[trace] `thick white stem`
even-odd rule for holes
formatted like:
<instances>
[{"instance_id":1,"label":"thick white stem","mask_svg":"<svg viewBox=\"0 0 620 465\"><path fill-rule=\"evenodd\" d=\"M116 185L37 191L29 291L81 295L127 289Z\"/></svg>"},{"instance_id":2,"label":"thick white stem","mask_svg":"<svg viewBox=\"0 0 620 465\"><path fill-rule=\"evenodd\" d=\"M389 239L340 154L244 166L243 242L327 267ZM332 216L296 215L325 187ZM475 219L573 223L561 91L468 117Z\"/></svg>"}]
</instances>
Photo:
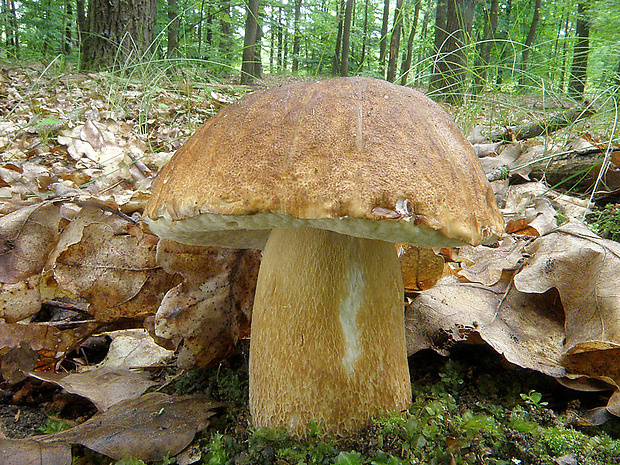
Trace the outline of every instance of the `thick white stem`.
<instances>
[{"instance_id":1,"label":"thick white stem","mask_svg":"<svg viewBox=\"0 0 620 465\"><path fill-rule=\"evenodd\" d=\"M308 422L318 421L326 432L340 434L359 427L381 412L402 410L409 407L411 392L405 344L402 276L394 245L386 242L352 237L324 230L305 228L301 229L274 229L265 248L258 279L253 314L250 357L250 409L255 426L285 427L294 435L304 435Z\"/></svg>"}]
</instances>

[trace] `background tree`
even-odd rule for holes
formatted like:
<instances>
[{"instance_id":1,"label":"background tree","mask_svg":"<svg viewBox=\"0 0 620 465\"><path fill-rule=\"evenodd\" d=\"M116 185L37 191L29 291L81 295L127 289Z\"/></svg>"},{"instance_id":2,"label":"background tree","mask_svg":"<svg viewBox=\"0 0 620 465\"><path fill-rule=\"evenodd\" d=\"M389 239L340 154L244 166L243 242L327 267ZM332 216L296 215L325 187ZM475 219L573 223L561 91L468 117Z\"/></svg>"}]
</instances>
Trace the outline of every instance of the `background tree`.
<instances>
[{"instance_id":1,"label":"background tree","mask_svg":"<svg viewBox=\"0 0 620 465\"><path fill-rule=\"evenodd\" d=\"M4 30L4 39L6 50L10 52L15 58L19 58L19 37L17 15L14 0L2 0L1 6L2 8L1 12L2 26Z\"/></svg>"},{"instance_id":2,"label":"background tree","mask_svg":"<svg viewBox=\"0 0 620 465\"><path fill-rule=\"evenodd\" d=\"M437 97L453 103L460 102L463 98L466 70L466 57L465 40L471 31L474 0L438 0L436 13L435 36L434 44L435 48L435 54L429 88Z\"/></svg>"},{"instance_id":3,"label":"background tree","mask_svg":"<svg viewBox=\"0 0 620 465\"><path fill-rule=\"evenodd\" d=\"M483 30L483 34L481 39L478 43L478 47L475 59L474 70L474 82L473 89L475 93L479 93L483 88L487 79L493 42L496 35L498 20L498 12L499 0L488 0L483 8L484 23Z\"/></svg>"},{"instance_id":4,"label":"background tree","mask_svg":"<svg viewBox=\"0 0 620 465\"><path fill-rule=\"evenodd\" d=\"M293 48L293 52L292 71L297 72L299 68L300 40L301 40L300 24L301 12L301 8L302 0L295 0L294 7L294 29Z\"/></svg>"},{"instance_id":5,"label":"background tree","mask_svg":"<svg viewBox=\"0 0 620 465\"><path fill-rule=\"evenodd\" d=\"M346 4L342 32L342 51L340 63L340 76L348 76L348 75L350 44L351 26L353 11L355 0L346 0Z\"/></svg>"},{"instance_id":6,"label":"background tree","mask_svg":"<svg viewBox=\"0 0 620 465\"><path fill-rule=\"evenodd\" d=\"M242 57L241 78L240 77L241 84L251 84L256 79L261 78L261 70L260 63L257 59L257 51L256 49L259 38L259 0L248 0L247 4L243 53Z\"/></svg>"},{"instance_id":7,"label":"background tree","mask_svg":"<svg viewBox=\"0 0 620 465\"><path fill-rule=\"evenodd\" d=\"M521 67L521 72L519 80L519 85L524 85L527 81L526 76L527 66L527 62L530 50L535 37L540 15L540 11L542 0L533 0L533 14L529 30L522 48Z\"/></svg>"},{"instance_id":8,"label":"background tree","mask_svg":"<svg viewBox=\"0 0 620 465\"><path fill-rule=\"evenodd\" d=\"M337 33L334 52L332 63L332 75L336 76L340 73L341 67L340 63L342 50L342 39L344 22L344 18L346 7L346 0L340 0L337 15L338 20L337 24Z\"/></svg>"},{"instance_id":9,"label":"background tree","mask_svg":"<svg viewBox=\"0 0 620 465\"><path fill-rule=\"evenodd\" d=\"M394 14L394 19L391 37L390 40L390 49L387 73L387 81L394 82L396 78L396 72L398 61L399 51L403 17L402 10L403 0L397 0L396 6Z\"/></svg>"},{"instance_id":10,"label":"background tree","mask_svg":"<svg viewBox=\"0 0 620 465\"><path fill-rule=\"evenodd\" d=\"M584 93L587 76L587 69L589 49L590 24L589 11L589 0L580 0L577 7L576 40L573 56L573 60L568 88L570 95L576 98L582 98Z\"/></svg>"},{"instance_id":11,"label":"background tree","mask_svg":"<svg viewBox=\"0 0 620 465\"><path fill-rule=\"evenodd\" d=\"M179 23L179 16L177 0L168 0L168 9L167 13L169 22L167 32L167 58L176 58L178 55L178 45Z\"/></svg>"},{"instance_id":12,"label":"background tree","mask_svg":"<svg viewBox=\"0 0 620 465\"><path fill-rule=\"evenodd\" d=\"M421 0L415 0L415 5L408 37L406 51L401 67L401 85L406 85L409 73L411 66L413 55L413 50L414 40L416 32L421 5Z\"/></svg>"},{"instance_id":13,"label":"background tree","mask_svg":"<svg viewBox=\"0 0 620 465\"><path fill-rule=\"evenodd\" d=\"M145 56L151 52L150 47L153 41L156 16L157 0L89 0L86 27L82 34L82 39L80 69L85 70L98 70L114 68L123 68L129 64L143 60Z\"/></svg>"},{"instance_id":14,"label":"background tree","mask_svg":"<svg viewBox=\"0 0 620 465\"><path fill-rule=\"evenodd\" d=\"M380 70L381 75L383 76L385 72L386 53L388 40L387 41L388 35L389 16L390 6L390 0L384 0L384 6L383 10L381 32L379 44L380 52L379 54Z\"/></svg>"}]
</instances>

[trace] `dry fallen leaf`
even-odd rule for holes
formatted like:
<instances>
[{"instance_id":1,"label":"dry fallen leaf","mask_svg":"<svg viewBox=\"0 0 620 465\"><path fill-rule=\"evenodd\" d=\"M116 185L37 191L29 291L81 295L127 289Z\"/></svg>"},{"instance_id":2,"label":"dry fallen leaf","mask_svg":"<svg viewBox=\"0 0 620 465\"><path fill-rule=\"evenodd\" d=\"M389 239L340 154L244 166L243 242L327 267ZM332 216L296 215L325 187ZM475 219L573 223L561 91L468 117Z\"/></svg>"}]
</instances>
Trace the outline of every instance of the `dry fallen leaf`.
<instances>
[{"instance_id":1,"label":"dry fallen leaf","mask_svg":"<svg viewBox=\"0 0 620 465\"><path fill-rule=\"evenodd\" d=\"M20 347L37 352L37 370L53 369L57 358L61 357L74 348L82 340L96 329L99 324L93 323L85 323L75 328L62 330L41 323L19 324L8 324L0 321L0 356L4 356L11 349ZM28 361L24 366L14 367L26 372L33 370ZM11 363L16 363L13 359Z\"/></svg>"},{"instance_id":2,"label":"dry fallen leaf","mask_svg":"<svg viewBox=\"0 0 620 465\"><path fill-rule=\"evenodd\" d=\"M122 330L104 333L108 336L112 338L108 351L104 360L98 365L108 369L125 370L133 368L146 368L150 367L161 366L168 362L174 355L174 351L163 348L157 344L146 330L142 329L133 329L131 330Z\"/></svg>"},{"instance_id":3,"label":"dry fallen leaf","mask_svg":"<svg viewBox=\"0 0 620 465\"><path fill-rule=\"evenodd\" d=\"M400 244L396 247L399 249L399 258L402 272L404 288L406 292L410 292L427 289L433 286L440 279L443 274L444 268L444 259L439 255L435 254L431 248L418 247L407 244Z\"/></svg>"},{"instance_id":4,"label":"dry fallen leaf","mask_svg":"<svg viewBox=\"0 0 620 465\"><path fill-rule=\"evenodd\" d=\"M454 260L461 263L462 267L458 272L458 275L470 281L490 286L496 284L501 278L504 270L516 270L523 259L523 250L527 241L510 236L508 236L500 242L498 247L493 248L480 246L478 247L466 246L459 248L458 252L453 256Z\"/></svg>"},{"instance_id":5,"label":"dry fallen leaf","mask_svg":"<svg viewBox=\"0 0 620 465\"><path fill-rule=\"evenodd\" d=\"M598 237L584 225L575 221L571 221L533 242L525 249L532 255L524 267L514 278L515 285L520 291L530 293L543 293L554 287L558 290L565 310L566 349L570 349L580 343L594 341L620 343L620 284L616 278L620 275L620 244Z\"/></svg>"},{"instance_id":6,"label":"dry fallen leaf","mask_svg":"<svg viewBox=\"0 0 620 465\"><path fill-rule=\"evenodd\" d=\"M60 219L60 206L47 202L22 208L0 218L0 283L17 283L41 272L49 254L56 244L58 237L58 230Z\"/></svg>"},{"instance_id":7,"label":"dry fallen leaf","mask_svg":"<svg viewBox=\"0 0 620 465\"><path fill-rule=\"evenodd\" d=\"M59 286L68 291L89 301L89 311L98 321L109 322L124 318L142 318L155 312L164 294L173 285L174 279L155 263L155 240L149 235L144 234L139 226L131 224L116 215L108 213L90 207L84 209L64 231L57 248L51 256L47 268L53 270L54 277Z\"/></svg>"},{"instance_id":8,"label":"dry fallen leaf","mask_svg":"<svg viewBox=\"0 0 620 465\"><path fill-rule=\"evenodd\" d=\"M170 273L179 272L186 280L174 288L170 289L162 301L155 317L155 336L174 341L183 340L177 361L179 367L185 368L210 366L218 362L231 351L239 338L249 330L250 315L259 263L259 252L205 247L188 246L170 241L161 240L158 245L157 260Z\"/></svg>"},{"instance_id":9,"label":"dry fallen leaf","mask_svg":"<svg viewBox=\"0 0 620 465\"><path fill-rule=\"evenodd\" d=\"M447 349L456 342L467 340L472 333L476 333L499 353L504 355L509 361L523 367L533 369L554 377L563 376L565 371L560 362L563 346L564 329L562 308L555 290L542 295L521 293L512 286L509 278L501 280L492 286L463 282L453 275L442 278L433 288L416 294L406 308L406 330L408 355L429 347L444 355Z\"/></svg>"},{"instance_id":10,"label":"dry fallen leaf","mask_svg":"<svg viewBox=\"0 0 620 465\"><path fill-rule=\"evenodd\" d=\"M38 312L41 307L40 275L33 275L23 281L16 283L0 283L0 317L9 323L25 320Z\"/></svg>"},{"instance_id":11,"label":"dry fallen leaf","mask_svg":"<svg viewBox=\"0 0 620 465\"><path fill-rule=\"evenodd\" d=\"M118 402L105 412L97 414L85 422L67 431L41 437L41 441L48 443L61 441L71 444L79 444L117 460L133 458L147 462L161 460L165 457L176 455L188 446L196 434L208 425L208 421L222 405L205 395L199 394L175 397L154 391L135 399Z\"/></svg>"},{"instance_id":12,"label":"dry fallen leaf","mask_svg":"<svg viewBox=\"0 0 620 465\"><path fill-rule=\"evenodd\" d=\"M27 439L12 439L0 438L0 464L5 465L71 465L72 461L71 450L70 444L60 443L43 443L35 440Z\"/></svg>"},{"instance_id":13,"label":"dry fallen leaf","mask_svg":"<svg viewBox=\"0 0 620 465\"><path fill-rule=\"evenodd\" d=\"M121 401L138 398L149 388L157 384L150 380L150 373L143 371L132 371L125 369L114 369L103 367L76 373L48 373L32 372L28 374L38 379L58 385L70 393L84 397L93 402L99 411L106 411L113 405Z\"/></svg>"}]
</instances>

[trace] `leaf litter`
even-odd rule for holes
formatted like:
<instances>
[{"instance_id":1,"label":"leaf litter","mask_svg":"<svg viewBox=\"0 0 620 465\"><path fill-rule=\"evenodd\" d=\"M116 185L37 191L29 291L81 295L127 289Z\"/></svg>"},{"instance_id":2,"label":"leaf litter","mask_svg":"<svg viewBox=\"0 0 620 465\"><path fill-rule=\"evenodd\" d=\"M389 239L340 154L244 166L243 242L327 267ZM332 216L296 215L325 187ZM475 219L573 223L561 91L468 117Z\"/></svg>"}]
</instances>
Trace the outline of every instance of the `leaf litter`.
<instances>
[{"instance_id":1,"label":"leaf litter","mask_svg":"<svg viewBox=\"0 0 620 465\"><path fill-rule=\"evenodd\" d=\"M239 339L247 337L260 253L185 246L157 239L139 220L154 175L177 148L210 115L239 96L238 92L190 91L190 97L163 86L147 115L137 96L143 96L140 86L94 75L63 74L53 79L30 70L12 69L2 74L8 78L0 103L5 116L0 122L0 247L0 368L4 385L16 385L33 376L90 400L101 412L66 432L20 441L0 438L0 450L15 463L71 463L70 445L78 443L116 459L132 457L155 461L181 452L221 406L204 395L173 397L146 391L164 381L153 380L153 367L171 365L182 368L215 366L232 351ZM437 250L401 247L400 254L406 286L407 347L410 355L427 347L445 355L457 341L483 341L514 364L541 372L577 389L616 389L603 412L620 414L620 376L615 369L620 346L617 271L619 246L594 235L581 223L589 203L532 179L531 161L572 148L538 139L515 142L490 142L479 134L473 144L489 174L507 168L511 177L492 182L508 225L508 235L496 246ZM98 366L75 354L92 335L114 335L106 356ZM41 320L41 311L51 314Z\"/></svg>"}]
</instances>

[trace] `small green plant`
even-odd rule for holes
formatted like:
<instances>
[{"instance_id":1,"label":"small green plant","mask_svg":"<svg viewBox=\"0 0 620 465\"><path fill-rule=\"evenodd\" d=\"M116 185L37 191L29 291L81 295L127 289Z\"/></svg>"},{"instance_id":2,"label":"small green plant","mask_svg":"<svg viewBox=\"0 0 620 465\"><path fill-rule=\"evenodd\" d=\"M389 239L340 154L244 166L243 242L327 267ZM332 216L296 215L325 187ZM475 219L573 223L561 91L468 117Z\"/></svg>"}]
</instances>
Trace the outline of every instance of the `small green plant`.
<instances>
[{"instance_id":1,"label":"small green plant","mask_svg":"<svg viewBox=\"0 0 620 465\"><path fill-rule=\"evenodd\" d=\"M620 205L616 204L607 204L603 210L599 210L590 214L588 218L589 222L589 226L592 231L604 238L616 241L620 241Z\"/></svg>"},{"instance_id":2,"label":"small green plant","mask_svg":"<svg viewBox=\"0 0 620 465\"><path fill-rule=\"evenodd\" d=\"M224 437L222 434L218 433L211 437L209 443L205 449L207 457L203 458L203 463L207 465L223 465L227 463L228 459Z\"/></svg>"},{"instance_id":3,"label":"small green plant","mask_svg":"<svg viewBox=\"0 0 620 465\"><path fill-rule=\"evenodd\" d=\"M533 390L531 390L526 394L521 393L520 396L524 401L528 405L535 408L545 407L548 406L548 402L542 401L542 394Z\"/></svg>"},{"instance_id":4,"label":"small green plant","mask_svg":"<svg viewBox=\"0 0 620 465\"><path fill-rule=\"evenodd\" d=\"M51 434L60 432L69 429L73 426L68 421L61 418L53 417L48 417L45 424L41 425L38 429L39 434Z\"/></svg>"},{"instance_id":5,"label":"small green plant","mask_svg":"<svg viewBox=\"0 0 620 465\"><path fill-rule=\"evenodd\" d=\"M361 454L355 451L349 452L341 452L336 456L335 461L335 465L362 465L363 461Z\"/></svg>"}]
</instances>

